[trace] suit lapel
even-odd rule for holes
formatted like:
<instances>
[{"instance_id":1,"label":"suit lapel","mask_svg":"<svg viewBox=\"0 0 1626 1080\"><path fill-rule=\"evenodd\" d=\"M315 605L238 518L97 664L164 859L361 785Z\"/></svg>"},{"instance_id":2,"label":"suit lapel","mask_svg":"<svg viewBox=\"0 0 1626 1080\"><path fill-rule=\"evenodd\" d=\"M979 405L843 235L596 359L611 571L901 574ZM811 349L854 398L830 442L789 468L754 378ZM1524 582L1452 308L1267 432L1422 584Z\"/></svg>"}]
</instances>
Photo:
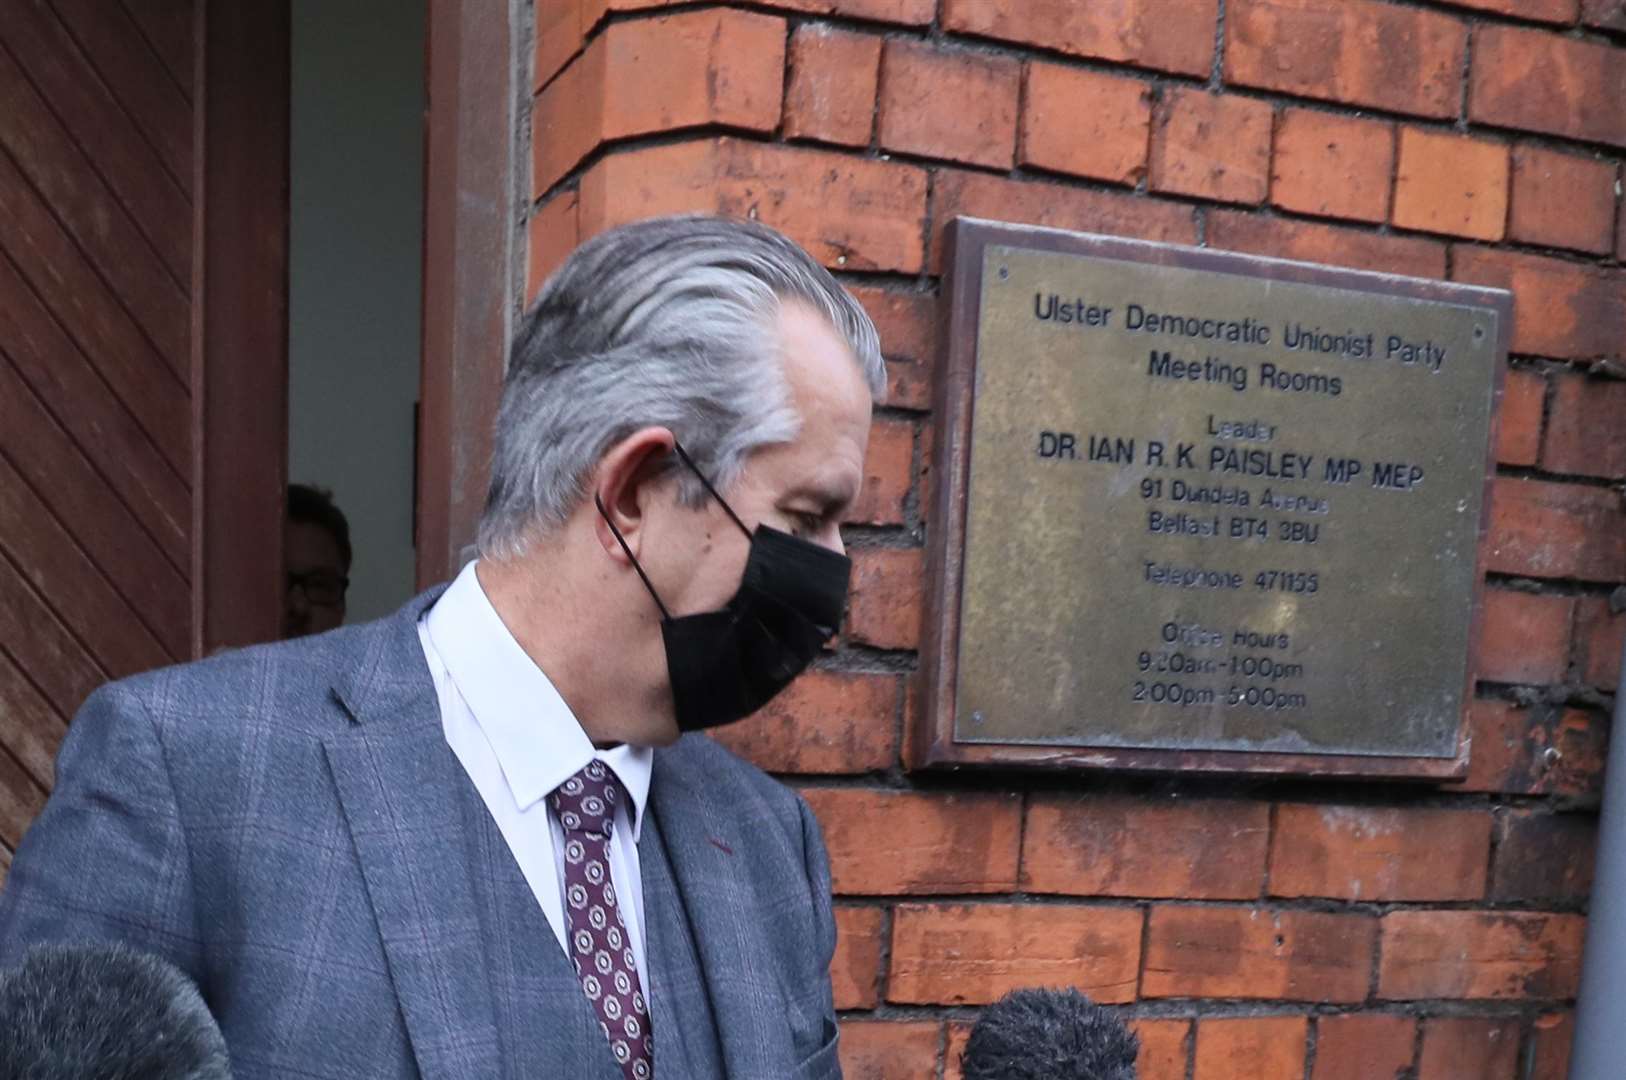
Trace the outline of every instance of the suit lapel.
<instances>
[{"instance_id":1,"label":"suit lapel","mask_svg":"<svg viewBox=\"0 0 1626 1080\"><path fill-rule=\"evenodd\" d=\"M795 1061L780 988L762 935L768 930L748 883L748 875L735 853L747 850L719 792L694 770L680 744L657 752L649 799L670 859L670 869L693 936L721 1046L726 1076L736 1078L789 1075Z\"/></svg>"},{"instance_id":2,"label":"suit lapel","mask_svg":"<svg viewBox=\"0 0 1626 1080\"><path fill-rule=\"evenodd\" d=\"M489 983L485 980L476 903L468 877L467 839L457 798L458 786L468 782L444 738L436 695L416 634L417 619L439 593L427 594L381 625L366 659L335 690L355 721L349 730L325 738L324 747L382 939L390 973L419 1069L425 1080L448 1080L490 1072L499 1055Z\"/></svg>"}]
</instances>

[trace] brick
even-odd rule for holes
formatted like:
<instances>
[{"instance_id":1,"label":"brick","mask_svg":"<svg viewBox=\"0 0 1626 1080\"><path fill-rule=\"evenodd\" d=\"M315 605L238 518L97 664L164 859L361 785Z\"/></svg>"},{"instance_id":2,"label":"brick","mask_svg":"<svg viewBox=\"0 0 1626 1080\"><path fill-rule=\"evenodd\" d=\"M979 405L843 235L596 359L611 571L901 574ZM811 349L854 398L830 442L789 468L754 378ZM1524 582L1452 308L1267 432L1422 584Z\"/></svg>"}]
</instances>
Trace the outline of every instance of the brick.
<instances>
[{"instance_id":1,"label":"brick","mask_svg":"<svg viewBox=\"0 0 1626 1080\"><path fill-rule=\"evenodd\" d=\"M1195 244L1196 228L1190 207L1125 193L1098 191L1051 183L1030 183L956 170L938 170L934 179L931 201L933 233L930 269L933 274L941 271L944 226L956 215L992 218L1007 222L1111 234L1176 243Z\"/></svg>"},{"instance_id":2,"label":"brick","mask_svg":"<svg viewBox=\"0 0 1626 1080\"><path fill-rule=\"evenodd\" d=\"M851 551L853 567L849 600L848 633L852 641L881 648L912 649L919 645L925 553L919 549L864 548Z\"/></svg>"},{"instance_id":3,"label":"brick","mask_svg":"<svg viewBox=\"0 0 1626 1080\"><path fill-rule=\"evenodd\" d=\"M1622 650L1626 645L1626 612L1613 612L1607 599L1599 597L1585 597L1580 600L1575 633L1576 665L1581 682L1607 691L1614 691L1620 686Z\"/></svg>"},{"instance_id":4,"label":"brick","mask_svg":"<svg viewBox=\"0 0 1626 1080\"><path fill-rule=\"evenodd\" d=\"M1443 118L1457 116L1467 33L1462 21L1442 14L1368 0L1235 0L1227 6L1224 75L1226 82L1403 113Z\"/></svg>"},{"instance_id":5,"label":"brick","mask_svg":"<svg viewBox=\"0 0 1626 1080\"><path fill-rule=\"evenodd\" d=\"M905 25L923 26L930 23L935 13L935 0L758 0L757 6L805 14L839 16ZM583 7L583 24L590 31L609 13L635 11L662 8L685 2L685 0L581 0Z\"/></svg>"},{"instance_id":6,"label":"brick","mask_svg":"<svg viewBox=\"0 0 1626 1080\"><path fill-rule=\"evenodd\" d=\"M532 91L538 91L549 81L580 51L584 38L584 30L581 24L582 8L581 0L548 0L536 5L535 46L532 76Z\"/></svg>"},{"instance_id":7,"label":"brick","mask_svg":"<svg viewBox=\"0 0 1626 1080\"><path fill-rule=\"evenodd\" d=\"M911 26L925 26L931 22L935 13L936 0L758 0L757 6L805 14L838 16ZM581 0L584 6L583 25L590 30L609 13L661 8L685 2L685 0Z\"/></svg>"},{"instance_id":8,"label":"brick","mask_svg":"<svg viewBox=\"0 0 1626 1080\"><path fill-rule=\"evenodd\" d=\"M936 298L930 294L894 291L872 286L848 286L848 291L861 303L875 324L883 353L889 360L896 359L924 364L936 356Z\"/></svg>"},{"instance_id":9,"label":"brick","mask_svg":"<svg viewBox=\"0 0 1626 1080\"><path fill-rule=\"evenodd\" d=\"M1564 359L1588 360L1600 357L1626 357L1626 272L1603 270L1547 257L1475 247L1457 247L1453 273L1456 280L1511 289L1516 294L1512 346L1514 352Z\"/></svg>"},{"instance_id":10,"label":"brick","mask_svg":"<svg viewBox=\"0 0 1626 1080\"><path fill-rule=\"evenodd\" d=\"M843 519L850 524L899 524L904 522L908 495L914 486L916 475L914 452L915 424L912 420L880 416L873 421L865 457L865 476L859 494ZM897 381L896 367L913 365L894 365L889 360L888 383ZM908 400L913 396L906 390L903 396ZM889 393L887 404L894 405Z\"/></svg>"},{"instance_id":11,"label":"brick","mask_svg":"<svg viewBox=\"0 0 1626 1080\"><path fill-rule=\"evenodd\" d=\"M612 154L596 164L582 180L580 221L583 239L620 224L655 215L685 212L708 212L757 219L784 232L833 269L917 272L922 268L926 181L921 169L895 162L869 160L827 151L746 142L725 137Z\"/></svg>"},{"instance_id":12,"label":"brick","mask_svg":"<svg viewBox=\"0 0 1626 1080\"><path fill-rule=\"evenodd\" d=\"M600 36L606 48L605 139L709 123L739 127L764 133L773 130L780 121L784 81L786 25L784 19L724 8L614 24Z\"/></svg>"},{"instance_id":13,"label":"brick","mask_svg":"<svg viewBox=\"0 0 1626 1080\"><path fill-rule=\"evenodd\" d=\"M917 362L905 360L894 360L888 356L886 363L888 385L885 403L890 407L922 411L930 409L932 404L932 372L930 362ZM922 472L930 467L930 455L923 451L921 459ZM929 495L929 491L923 491L921 516L925 518L924 501ZM930 427L922 433L923 445L930 439Z\"/></svg>"},{"instance_id":14,"label":"brick","mask_svg":"<svg viewBox=\"0 0 1626 1080\"><path fill-rule=\"evenodd\" d=\"M1574 1017L1572 1012L1545 1014L1535 1020L1532 1026L1529 1080L1567 1080L1574 1033Z\"/></svg>"},{"instance_id":15,"label":"brick","mask_svg":"<svg viewBox=\"0 0 1626 1080\"><path fill-rule=\"evenodd\" d=\"M1496 459L1502 464L1528 466L1536 464L1541 447L1543 415L1545 407L1546 379L1540 371L1516 368L1507 371L1501 400Z\"/></svg>"},{"instance_id":16,"label":"brick","mask_svg":"<svg viewBox=\"0 0 1626 1080\"><path fill-rule=\"evenodd\" d=\"M1472 749L1468 776L1457 785L1460 790L1527 795L1560 795L1572 797L1594 797L1599 793L1607 748L1607 725L1599 718L1581 710L1552 708L1524 709L1500 701L1474 701L1469 710Z\"/></svg>"},{"instance_id":17,"label":"brick","mask_svg":"<svg viewBox=\"0 0 1626 1080\"><path fill-rule=\"evenodd\" d=\"M790 82L786 95L783 130L787 138L816 140L856 147L867 145L871 138L879 72L881 38L872 35L857 33L820 24L807 24L796 29L790 44Z\"/></svg>"},{"instance_id":18,"label":"brick","mask_svg":"<svg viewBox=\"0 0 1626 1080\"><path fill-rule=\"evenodd\" d=\"M1008 169L1014 161L1020 75L1020 63L1010 58L940 48L911 39L890 39L883 55L879 97L878 140L888 150Z\"/></svg>"},{"instance_id":19,"label":"brick","mask_svg":"<svg viewBox=\"0 0 1626 1080\"><path fill-rule=\"evenodd\" d=\"M1489 893L1491 900L1539 903L1568 903L1584 901L1591 891L1598 826L1597 817L1582 813L1554 814L1531 810L1505 809L1498 814L1496 862Z\"/></svg>"},{"instance_id":20,"label":"brick","mask_svg":"<svg viewBox=\"0 0 1626 1080\"><path fill-rule=\"evenodd\" d=\"M1487 588L1482 595L1482 630L1473 670L1476 678L1490 682L1541 685L1561 681L1568 664L1570 633L1575 607L1575 598L1493 588Z\"/></svg>"},{"instance_id":21,"label":"brick","mask_svg":"<svg viewBox=\"0 0 1626 1080\"><path fill-rule=\"evenodd\" d=\"M849 1080L935 1080L942 1025L936 1021L880 1021L848 1020L841 1024L839 1055L842 1075Z\"/></svg>"},{"instance_id":22,"label":"brick","mask_svg":"<svg viewBox=\"0 0 1626 1080\"><path fill-rule=\"evenodd\" d=\"M1582 0L1581 9L1581 18L1586 25L1603 29L1626 31L1626 0Z\"/></svg>"},{"instance_id":23,"label":"brick","mask_svg":"<svg viewBox=\"0 0 1626 1080\"><path fill-rule=\"evenodd\" d=\"M1515 912L1448 911L1394 911L1382 917L1382 944L1378 989L1379 998L1402 1000L1433 999L1565 999L1574 997L1577 988L1585 917L1580 915Z\"/></svg>"},{"instance_id":24,"label":"brick","mask_svg":"<svg viewBox=\"0 0 1626 1080\"><path fill-rule=\"evenodd\" d=\"M1514 1080L1519 1040L1518 1020L1511 1018L1450 1017L1429 1019L1424 1022L1422 1047L1416 1080Z\"/></svg>"},{"instance_id":25,"label":"brick","mask_svg":"<svg viewBox=\"0 0 1626 1080\"><path fill-rule=\"evenodd\" d=\"M1407 126L1400 129L1394 202L1393 223L1400 227L1494 241L1504 236L1507 213L1509 176L1509 151L1505 144L1418 129Z\"/></svg>"},{"instance_id":26,"label":"brick","mask_svg":"<svg viewBox=\"0 0 1626 1080\"><path fill-rule=\"evenodd\" d=\"M895 911L887 999L897 1004L990 1004L1011 990L1034 985L1073 986L1100 1004L1120 1004L1134 999L1141 947L1142 913L1132 908L1016 904L902 905Z\"/></svg>"},{"instance_id":27,"label":"brick","mask_svg":"<svg viewBox=\"0 0 1626 1080\"><path fill-rule=\"evenodd\" d=\"M844 517L844 522L851 524L901 524L904 520L905 504L913 479L914 422L888 417L878 417L872 422L864 462L864 479L858 495Z\"/></svg>"},{"instance_id":28,"label":"brick","mask_svg":"<svg viewBox=\"0 0 1626 1080\"><path fill-rule=\"evenodd\" d=\"M1042 47L1075 56L1128 63L1137 66L1192 75L1207 75L1211 70L1218 0L1122 0L1110 5L1085 4L1070 0L1023 0L1019 3L996 3L989 0L944 0L941 22L945 30Z\"/></svg>"},{"instance_id":29,"label":"brick","mask_svg":"<svg viewBox=\"0 0 1626 1080\"><path fill-rule=\"evenodd\" d=\"M862 304L876 326L888 370L887 405L896 408L924 410L931 408L931 374L937 354L936 335L936 298L928 294L899 292L868 286L851 286L848 291Z\"/></svg>"},{"instance_id":30,"label":"brick","mask_svg":"<svg viewBox=\"0 0 1626 1080\"><path fill-rule=\"evenodd\" d=\"M1196 1024L1194 1080L1301 1080L1304 1072L1308 1021L1305 1017L1280 1016L1274 1017L1200 1018Z\"/></svg>"},{"instance_id":31,"label":"brick","mask_svg":"<svg viewBox=\"0 0 1626 1080\"><path fill-rule=\"evenodd\" d=\"M1540 245L1569 248L1597 254L1607 254L1613 245L1616 204L1616 168L1612 162L1553 151L1523 143L1513 150L1511 207L1509 234L1512 239Z\"/></svg>"},{"instance_id":32,"label":"brick","mask_svg":"<svg viewBox=\"0 0 1626 1080\"><path fill-rule=\"evenodd\" d=\"M935 425L923 425L920 435L918 492L918 518L927 521L933 520L936 486L934 478Z\"/></svg>"},{"instance_id":33,"label":"brick","mask_svg":"<svg viewBox=\"0 0 1626 1080\"><path fill-rule=\"evenodd\" d=\"M1380 223L1387 220L1394 160L1394 126L1388 123L1290 107L1284 111L1276 128L1270 195L1272 204L1294 212Z\"/></svg>"},{"instance_id":34,"label":"brick","mask_svg":"<svg viewBox=\"0 0 1626 1080\"><path fill-rule=\"evenodd\" d=\"M1015 886L1021 826L1021 803L1018 795L990 793L926 793L846 788L804 789L803 793L821 824L832 867L833 891L839 895L912 895L938 893L981 893L1009 891Z\"/></svg>"},{"instance_id":35,"label":"brick","mask_svg":"<svg viewBox=\"0 0 1626 1080\"><path fill-rule=\"evenodd\" d=\"M764 0L767 6L805 13L842 16L912 26L925 26L931 22L935 14L936 0Z\"/></svg>"},{"instance_id":36,"label":"brick","mask_svg":"<svg viewBox=\"0 0 1626 1080\"><path fill-rule=\"evenodd\" d=\"M578 193L565 190L555 195L533 213L527 223L527 278L525 295L527 307L534 300L549 275L559 267L579 243L578 224Z\"/></svg>"},{"instance_id":37,"label":"brick","mask_svg":"<svg viewBox=\"0 0 1626 1080\"><path fill-rule=\"evenodd\" d=\"M1214 210L1209 213L1207 243L1215 248L1420 277L1444 278L1446 269L1446 245L1430 239L1378 234L1319 223L1265 217L1229 210Z\"/></svg>"},{"instance_id":38,"label":"brick","mask_svg":"<svg viewBox=\"0 0 1626 1080\"><path fill-rule=\"evenodd\" d=\"M1135 185L1145 172L1151 117L1150 84L1134 79L1033 60L1025 69L1018 158L1020 164L1122 184Z\"/></svg>"},{"instance_id":39,"label":"brick","mask_svg":"<svg viewBox=\"0 0 1626 1080\"><path fill-rule=\"evenodd\" d=\"M1199 89L1167 88L1154 114L1149 180L1153 190L1229 202L1253 204L1263 201L1268 190L1270 147L1273 112L1270 104L1249 98L1215 94Z\"/></svg>"},{"instance_id":40,"label":"brick","mask_svg":"<svg viewBox=\"0 0 1626 1080\"><path fill-rule=\"evenodd\" d=\"M785 20L723 7L613 24L589 45L585 53L537 98L533 111L533 196L545 192L602 141L713 124L770 132L779 124L784 80Z\"/></svg>"},{"instance_id":41,"label":"brick","mask_svg":"<svg viewBox=\"0 0 1626 1080\"><path fill-rule=\"evenodd\" d=\"M1193 1023L1186 1019L1141 1019L1130 1020L1129 1026L1140 1042L1136 1065L1136 1080L1186 1080L1190 1055L1190 1047Z\"/></svg>"},{"instance_id":42,"label":"brick","mask_svg":"<svg viewBox=\"0 0 1626 1080\"><path fill-rule=\"evenodd\" d=\"M1148 922L1146 962L1142 979L1142 997L1200 997L1355 1002L1366 998L1377 931L1376 920L1366 915L1301 911L1269 911L1260 909L1153 906Z\"/></svg>"},{"instance_id":43,"label":"brick","mask_svg":"<svg viewBox=\"0 0 1626 1080\"><path fill-rule=\"evenodd\" d=\"M885 914L881 908L838 905L835 909L837 944L831 967L831 975L835 1009L873 1009L879 1001L879 986L885 930Z\"/></svg>"},{"instance_id":44,"label":"brick","mask_svg":"<svg viewBox=\"0 0 1626 1080\"><path fill-rule=\"evenodd\" d=\"M1599 108L1597 103L1626 101L1626 51L1541 30L1486 24L1475 32L1469 99L1469 120L1626 147L1626 109Z\"/></svg>"},{"instance_id":45,"label":"brick","mask_svg":"<svg viewBox=\"0 0 1626 1080\"><path fill-rule=\"evenodd\" d=\"M1026 892L1194 899L1244 899L1258 896L1263 881L1269 830L1269 805L1258 801L1163 799L1102 796L1035 796L1031 799L1022 844L1021 886Z\"/></svg>"},{"instance_id":46,"label":"brick","mask_svg":"<svg viewBox=\"0 0 1626 1080\"><path fill-rule=\"evenodd\" d=\"M682 0L579 0L581 8L581 20L584 33L591 33L608 14L614 12L621 13L635 11L645 11L663 8L682 2Z\"/></svg>"},{"instance_id":47,"label":"brick","mask_svg":"<svg viewBox=\"0 0 1626 1080\"><path fill-rule=\"evenodd\" d=\"M1574 22L1578 13L1578 0L1446 0L1452 5L1532 20L1569 24Z\"/></svg>"},{"instance_id":48,"label":"brick","mask_svg":"<svg viewBox=\"0 0 1626 1080\"><path fill-rule=\"evenodd\" d=\"M604 137L605 49L601 41L597 41L568 64L533 101L531 112L531 196L533 200L544 194L593 150Z\"/></svg>"},{"instance_id":49,"label":"brick","mask_svg":"<svg viewBox=\"0 0 1626 1080\"><path fill-rule=\"evenodd\" d=\"M1288 804L1278 806L1270 859L1270 894L1287 897L1325 897L1363 902L1472 900L1484 897L1492 827L1492 816L1485 811L1424 808L1391 808Z\"/></svg>"},{"instance_id":50,"label":"brick","mask_svg":"<svg viewBox=\"0 0 1626 1080\"><path fill-rule=\"evenodd\" d=\"M817 669L807 672L745 722L718 729L712 737L764 770L777 773L802 774L862 773L886 770L896 764L898 752L896 719L901 681L896 675L862 674Z\"/></svg>"},{"instance_id":51,"label":"brick","mask_svg":"<svg viewBox=\"0 0 1626 1080\"><path fill-rule=\"evenodd\" d=\"M1404 1074L1412 1064L1417 1030L1416 1020L1406 1016L1372 1013L1355 1013L1320 1017L1317 1021L1317 1044L1315 1064L1309 1080L1391 1080Z\"/></svg>"},{"instance_id":52,"label":"brick","mask_svg":"<svg viewBox=\"0 0 1626 1080\"><path fill-rule=\"evenodd\" d=\"M1504 477L1497 478L1494 484L1488 546L1488 569L1497 572L1547 578L1572 578L1603 582L1626 581L1626 501L1619 492L1604 488Z\"/></svg>"},{"instance_id":53,"label":"brick","mask_svg":"<svg viewBox=\"0 0 1626 1080\"><path fill-rule=\"evenodd\" d=\"M905 693L903 710L905 731L913 733L918 730L918 726L925 721L921 714L923 697L921 684L926 676L918 667L915 672L905 677ZM908 755L906 750L905 767L913 768ZM906 737L906 746L909 741Z\"/></svg>"},{"instance_id":54,"label":"brick","mask_svg":"<svg viewBox=\"0 0 1626 1080\"><path fill-rule=\"evenodd\" d=\"M1551 472L1611 479L1626 479L1626 381L1587 378L1577 375L1561 375L1557 378L1549 421L1541 451L1541 466Z\"/></svg>"},{"instance_id":55,"label":"brick","mask_svg":"<svg viewBox=\"0 0 1626 1080\"><path fill-rule=\"evenodd\" d=\"M944 1080L963 1080L962 1059L973 1027L971 1023L951 1021L946 1024L946 1043L944 1057Z\"/></svg>"}]
</instances>

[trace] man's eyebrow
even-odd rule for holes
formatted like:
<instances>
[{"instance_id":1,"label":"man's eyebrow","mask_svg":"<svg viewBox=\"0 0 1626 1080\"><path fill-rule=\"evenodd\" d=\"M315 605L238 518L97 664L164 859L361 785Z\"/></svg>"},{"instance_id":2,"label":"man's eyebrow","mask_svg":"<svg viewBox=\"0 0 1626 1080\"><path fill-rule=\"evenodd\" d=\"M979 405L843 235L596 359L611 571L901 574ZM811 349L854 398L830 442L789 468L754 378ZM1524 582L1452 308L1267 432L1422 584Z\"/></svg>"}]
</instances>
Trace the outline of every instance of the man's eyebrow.
<instances>
[{"instance_id":1,"label":"man's eyebrow","mask_svg":"<svg viewBox=\"0 0 1626 1080\"><path fill-rule=\"evenodd\" d=\"M858 495L858 486L844 481L829 479L815 479L794 485L789 493L791 497L805 497L817 503L827 511L837 510L849 504Z\"/></svg>"}]
</instances>

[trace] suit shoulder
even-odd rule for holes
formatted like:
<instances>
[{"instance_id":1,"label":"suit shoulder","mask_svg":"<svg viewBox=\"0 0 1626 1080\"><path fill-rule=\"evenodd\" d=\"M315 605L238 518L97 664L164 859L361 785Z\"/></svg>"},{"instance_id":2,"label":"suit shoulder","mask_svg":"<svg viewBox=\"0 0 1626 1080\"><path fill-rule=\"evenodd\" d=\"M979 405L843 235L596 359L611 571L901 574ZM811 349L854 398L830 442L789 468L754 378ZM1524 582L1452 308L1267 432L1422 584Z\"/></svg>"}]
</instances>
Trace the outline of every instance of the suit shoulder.
<instances>
[{"instance_id":1,"label":"suit shoulder","mask_svg":"<svg viewBox=\"0 0 1626 1080\"><path fill-rule=\"evenodd\" d=\"M275 712L289 730L324 730L342 721L331 695L334 683L367 649L372 636L382 631L380 623L368 623L298 640L229 649L200 660L173 665L114 681L100 688L92 697L126 711L132 705L150 717L166 741L203 731L217 732L269 712Z\"/></svg>"},{"instance_id":2,"label":"suit shoulder","mask_svg":"<svg viewBox=\"0 0 1626 1080\"><path fill-rule=\"evenodd\" d=\"M682 737L670 750L709 783L731 785L765 802L780 814L792 819L799 817L802 799L796 792L708 736L700 733L691 733Z\"/></svg>"}]
</instances>

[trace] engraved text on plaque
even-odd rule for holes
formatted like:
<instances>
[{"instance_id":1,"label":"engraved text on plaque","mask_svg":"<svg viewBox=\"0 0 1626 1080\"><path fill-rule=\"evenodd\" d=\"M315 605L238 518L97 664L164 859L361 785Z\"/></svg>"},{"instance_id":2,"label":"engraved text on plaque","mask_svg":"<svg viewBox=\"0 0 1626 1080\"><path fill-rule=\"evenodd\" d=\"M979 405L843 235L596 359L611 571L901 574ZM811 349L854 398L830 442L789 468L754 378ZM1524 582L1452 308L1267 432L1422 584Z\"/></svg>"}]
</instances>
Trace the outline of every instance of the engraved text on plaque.
<instances>
[{"instance_id":1,"label":"engraved text on plaque","mask_svg":"<svg viewBox=\"0 0 1626 1080\"><path fill-rule=\"evenodd\" d=\"M959 222L954 299L975 305L954 321L958 356L949 366L940 495L933 560L936 620L927 676L953 680L931 698L951 745L1074 751L1072 761L1127 752L1127 764L1447 776L1459 767L1489 445L1508 311L1506 294L1168 247Z\"/></svg>"}]
</instances>

